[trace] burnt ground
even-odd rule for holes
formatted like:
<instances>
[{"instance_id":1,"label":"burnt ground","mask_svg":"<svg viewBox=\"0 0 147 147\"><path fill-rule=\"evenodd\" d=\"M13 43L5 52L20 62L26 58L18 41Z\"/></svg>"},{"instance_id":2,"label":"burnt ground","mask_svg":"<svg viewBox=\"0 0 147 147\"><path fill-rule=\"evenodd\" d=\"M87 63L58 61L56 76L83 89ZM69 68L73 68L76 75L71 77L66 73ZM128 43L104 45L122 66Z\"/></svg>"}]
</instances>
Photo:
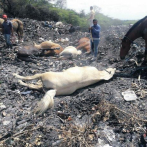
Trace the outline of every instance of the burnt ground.
<instances>
[{"instance_id":1,"label":"burnt ground","mask_svg":"<svg viewBox=\"0 0 147 147\"><path fill-rule=\"evenodd\" d=\"M112 26L107 30L102 30L101 35L101 39L99 47L99 54L98 61L91 61L92 55L88 55L84 53L77 59L69 60L59 60L52 57L31 57L31 62L21 60L16 58L17 46L24 45L32 45L33 41L40 43L40 37L46 40L53 40L54 33L58 39L67 37L71 40L67 45L60 43L64 47L70 45L74 46L76 41L82 37L89 36L89 34L84 32L76 32L71 35L69 34L56 34L54 30L51 30L42 26L42 22L34 21L36 20L23 19L24 25L24 43L18 43L13 50L8 50L3 47L4 43L2 34L0 37L1 44L0 53L0 126L0 146L10 146L21 147L25 146L32 147L36 146L37 147L63 146L68 147L102 147L106 146L119 147L138 147L141 141L141 135L145 133L147 118L147 105L146 107L147 99L147 93L146 68L141 68L142 59L144 50L144 41L141 39L136 40L137 46L133 46L125 60L119 60L120 40L129 28L129 26ZM107 81L102 81L98 83L76 91L76 92L68 96L56 96L54 109L48 110L43 116L35 116L30 113L33 109L38 101L43 97L44 92L40 91L32 90L18 84L17 80L12 75L12 73L18 73L25 76L48 71L60 71L76 65L81 66L89 65L97 67L100 71L109 67L117 67L117 72L111 80ZM125 101L121 93L128 89L133 90L137 96L137 100L133 101ZM139 65L137 66L134 61L129 59L133 59L137 61ZM36 28L39 26L38 31ZM137 53L134 56L133 53Z\"/></svg>"}]
</instances>

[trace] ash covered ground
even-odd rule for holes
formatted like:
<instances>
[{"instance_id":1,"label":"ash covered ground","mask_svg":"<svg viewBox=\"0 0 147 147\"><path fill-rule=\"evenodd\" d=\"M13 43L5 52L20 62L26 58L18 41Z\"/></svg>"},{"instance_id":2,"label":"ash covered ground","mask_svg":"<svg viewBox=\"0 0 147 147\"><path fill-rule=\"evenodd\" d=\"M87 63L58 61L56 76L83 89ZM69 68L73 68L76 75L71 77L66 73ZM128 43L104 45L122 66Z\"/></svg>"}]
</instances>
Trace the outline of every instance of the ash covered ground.
<instances>
[{"instance_id":1,"label":"ash covered ground","mask_svg":"<svg viewBox=\"0 0 147 147\"><path fill-rule=\"evenodd\" d=\"M98 60L96 61L91 60L92 56L93 55L84 53L76 59L61 60L51 57L31 57L31 61L23 61L16 58L17 46L26 45L32 45L33 41L39 43L44 40L53 40L55 36L58 39L65 38L69 38L69 42L65 44L60 42L58 43L63 47L71 45L75 46L76 42L81 38L86 36L90 37L88 31L86 32L77 31L72 34L58 34L53 30L43 26L41 22L34 20L26 19L22 19L24 26L24 42L16 44L12 50L9 50L3 47L4 43L4 39L2 35L0 37L1 46L0 51L0 113L0 146L16 146L21 147L26 146L30 147L34 146L45 147L53 146L66 147L102 147L106 146L119 147L129 147L131 146L138 147L140 142L142 142L141 135L146 132L147 112L147 95L146 67L140 68L143 60L144 46L144 41L140 38L136 41L138 46L132 46L128 56L125 58L128 60L120 60L119 55L121 39L125 34L130 27L125 25L119 26L112 26L107 30L102 30L99 48ZM30 113L38 101L46 94L42 91L32 90L26 87L19 85L17 80L13 77L12 73L17 73L24 76L31 75L48 71L60 71L75 66L94 66L101 70L111 67L115 67L117 71L113 78L108 81L102 81L96 84L80 89L68 96L55 96L55 107L51 110L47 110L47 112L41 116L35 116L30 114ZM137 100L133 101L125 101L121 93L128 89L133 90L137 96Z\"/></svg>"}]
</instances>

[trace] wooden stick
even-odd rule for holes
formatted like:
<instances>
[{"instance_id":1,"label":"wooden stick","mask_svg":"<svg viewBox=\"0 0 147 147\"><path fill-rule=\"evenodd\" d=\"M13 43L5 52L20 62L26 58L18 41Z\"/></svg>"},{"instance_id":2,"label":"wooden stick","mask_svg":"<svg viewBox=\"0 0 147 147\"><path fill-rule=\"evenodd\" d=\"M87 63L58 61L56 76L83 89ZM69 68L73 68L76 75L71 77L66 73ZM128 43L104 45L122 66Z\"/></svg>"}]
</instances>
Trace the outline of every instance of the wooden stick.
<instances>
[{"instance_id":1,"label":"wooden stick","mask_svg":"<svg viewBox=\"0 0 147 147\"><path fill-rule=\"evenodd\" d=\"M91 29L90 30L91 38L91 39L93 43L93 39Z\"/></svg>"}]
</instances>

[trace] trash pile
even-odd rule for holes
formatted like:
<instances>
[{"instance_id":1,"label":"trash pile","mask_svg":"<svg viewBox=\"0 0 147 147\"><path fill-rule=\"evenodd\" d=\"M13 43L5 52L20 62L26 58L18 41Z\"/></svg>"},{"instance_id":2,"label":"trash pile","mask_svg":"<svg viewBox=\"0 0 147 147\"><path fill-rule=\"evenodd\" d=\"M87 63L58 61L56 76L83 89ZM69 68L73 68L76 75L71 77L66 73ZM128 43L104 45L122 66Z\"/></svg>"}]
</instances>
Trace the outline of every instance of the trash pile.
<instances>
[{"instance_id":1,"label":"trash pile","mask_svg":"<svg viewBox=\"0 0 147 147\"><path fill-rule=\"evenodd\" d=\"M98 60L96 61L90 60L94 57L90 54L83 53L76 59L60 60L51 56L47 57L34 56L31 61L24 61L17 59L15 47L22 45L32 45L34 42L39 43L47 40L51 40L58 43L65 48L70 45L76 46L76 42L83 37L89 37L88 31L86 32L77 31L70 34L58 32L56 31L59 29L65 30L69 24L56 27L56 22L49 22L50 27L45 27L44 22L28 19L22 19L24 26L24 42L19 42L14 46L14 50L8 50L4 48L4 39L2 35L0 35L0 41L1 45L0 50L0 103L0 146L14 146L18 147L23 146L51 146L55 147L70 146L74 147L77 146L89 147L87 146L112 147L118 147L143 145L146 143L147 119L146 115L147 111L146 102L147 104L147 89L146 72L146 68L141 66L144 49L143 51L144 43L140 38L135 41L139 46L132 46L126 60L119 60L119 53L121 42L120 38L122 38L130 26L112 26L107 30L102 30L99 51ZM19 85L17 80L13 77L12 73L17 73L24 76L28 75L32 75L49 71L62 71L70 67L77 66L94 66L101 70L111 67L115 67L117 70L116 74L110 81L102 81L96 84L78 90L70 96L54 96L55 104L54 108L49 110L41 116L36 116L31 113L37 103L44 95L44 91L33 90ZM68 37L68 41L64 42L63 39L67 40Z\"/></svg>"}]
</instances>

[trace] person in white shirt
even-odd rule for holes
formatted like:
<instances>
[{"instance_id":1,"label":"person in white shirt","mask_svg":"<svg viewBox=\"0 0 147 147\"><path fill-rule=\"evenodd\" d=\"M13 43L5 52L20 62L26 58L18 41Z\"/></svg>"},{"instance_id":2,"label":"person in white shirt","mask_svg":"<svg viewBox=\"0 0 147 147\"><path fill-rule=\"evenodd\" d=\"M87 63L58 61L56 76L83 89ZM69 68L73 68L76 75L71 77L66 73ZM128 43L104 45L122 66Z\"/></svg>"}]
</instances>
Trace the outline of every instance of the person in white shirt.
<instances>
[{"instance_id":1,"label":"person in white shirt","mask_svg":"<svg viewBox=\"0 0 147 147\"><path fill-rule=\"evenodd\" d=\"M90 8L91 13L90 11L90 17L88 19L90 28L92 25L93 27L93 21L95 14L95 13L92 6Z\"/></svg>"}]
</instances>

